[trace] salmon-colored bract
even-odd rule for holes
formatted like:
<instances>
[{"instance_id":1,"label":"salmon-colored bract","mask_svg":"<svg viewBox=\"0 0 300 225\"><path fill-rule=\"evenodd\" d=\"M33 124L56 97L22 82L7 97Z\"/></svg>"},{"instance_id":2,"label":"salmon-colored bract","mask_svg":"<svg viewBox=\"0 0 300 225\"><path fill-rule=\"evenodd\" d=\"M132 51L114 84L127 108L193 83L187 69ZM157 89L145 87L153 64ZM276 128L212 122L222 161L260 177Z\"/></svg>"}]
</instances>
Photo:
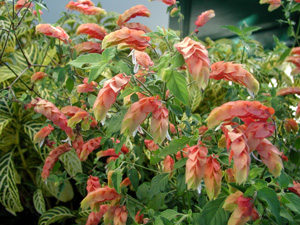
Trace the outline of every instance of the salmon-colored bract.
<instances>
[{"instance_id":1,"label":"salmon-colored bract","mask_svg":"<svg viewBox=\"0 0 300 225\"><path fill-rule=\"evenodd\" d=\"M87 23L85 24L81 24L77 29L77 34L87 34L89 38L95 38L101 40L105 39L104 38L107 34L106 29L94 23Z\"/></svg>"},{"instance_id":2,"label":"salmon-colored bract","mask_svg":"<svg viewBox=\"0 0 300 225\"><path fill-rule=\"evenodd\" d=\"M137 16L148 17L150 17L151 14L149 10L143 5L137 5L127 10L122 14L119 17L117 21L117 24L121 27L123 24L124 23Z\"/></svg>"},{"instance_id":3,"label":"salmon-colored bract","mask_svg":"<svg viewBox=\"0 0 300 225\"><path fill-rule=\"evenodd\" d=\"M58 26L55 27L49 24L40 24L36 26L36 33L41 33L47 36L56 38L62 41L67 44L71 41L68 34L64 31L64 29Z\"/></svg>"},{"instance_id":4,"label":"salmon-colored bract","mask_svg":"<svg viewBox=\"0 0 300 225\"><path fill-rule=\"evenodd\" d=\"M201 27L205 25L211 18L215 17L215 13L214 10L208 10L202 13L198 16L196 22L195 20L195 24L197 27Z\"/></svg>"}]
</instances>

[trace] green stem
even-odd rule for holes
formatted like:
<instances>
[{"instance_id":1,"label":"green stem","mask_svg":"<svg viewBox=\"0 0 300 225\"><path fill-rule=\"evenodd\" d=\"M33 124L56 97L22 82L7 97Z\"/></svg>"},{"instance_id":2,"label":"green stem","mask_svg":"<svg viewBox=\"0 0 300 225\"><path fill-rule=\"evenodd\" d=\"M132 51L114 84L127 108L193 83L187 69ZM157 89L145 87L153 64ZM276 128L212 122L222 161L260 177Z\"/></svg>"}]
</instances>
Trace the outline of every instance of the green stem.
<instances>
[{"instance_id":1,"label":"green stem","mask_svg":"<svg viewBox=\"0 0 300 225\"><path fill-rule=\"evenodd\" d=\"M134 166L142 168L146 170L151 171L155 173L158 173L159 175L160 172L156 170L145 167L141 165L126 161L124 163L130 164Z\"/></svg>"},{"instance_id":2,"label":"green stem","mask_svg":"<svg viewBox=\"0 0 300 225\"><path fill-rule=\"evenodd\" d=\"M298 24L296 32L294 39L295 37L295 40L293 46L294 48L296 44L297 43L300 47L300 44L298 38L300 27L300 16L299 19Z\"/></svg>"},{"instance_id":3,"label":"green stem","mask_svg":"<svg viewBox=\"0 0 300 225\"><path fill-rule=\"evenodd\" d=\"M267 169L266 165L260 177L260 179L264 179L263 178Z\"/></svg>"},{"instance_id":4,"label":"green stem","mask_svg":"<svg viewBox=\"0 0 300 225\"><path fill-rule=\"evenodd\" d=\"M17 145L18 152L21 158L22 164L24 168L30 177L34 184L36 184L35 176L34 175L30 170L28 167L27 163L21 148L20 146L19 139L19 129L17 129L16 134L16 141L17 141L16 145Z\"/></svg>"},{"instance_id":5,"label":"green stem","mask_svg":"<svg viewBox=\"0 0 300 225\"><path fill-rule=\"evenodd\" d=\"M170 52L173 52L171 47L168 42L165 36L164 35L164 40Z\"/></svg>"},{"instance_id":6,"label":"green stem","mask_svg":"<svg viewBox=\"0 0 300 225\"><path fill-rule=\"evenodd\" d=\"M149 92L150 95L153 96L155 95L141 82L141 81L134 76L133 76L135 81L139 83L139 85L140 83L142 87L148 92Z\"/></svg>"}]
</instances>

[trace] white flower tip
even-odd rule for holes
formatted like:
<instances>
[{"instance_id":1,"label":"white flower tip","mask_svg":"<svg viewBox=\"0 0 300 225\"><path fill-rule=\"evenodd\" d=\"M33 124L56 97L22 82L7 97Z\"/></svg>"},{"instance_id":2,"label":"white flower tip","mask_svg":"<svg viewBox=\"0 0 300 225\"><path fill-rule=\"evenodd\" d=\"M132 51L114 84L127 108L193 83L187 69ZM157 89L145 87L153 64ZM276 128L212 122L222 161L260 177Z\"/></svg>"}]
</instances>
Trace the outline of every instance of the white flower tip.
<instances>
[{"instance_id":1,"label":"white flower tip","mask_svg":"<svg viewBox=\"0 0 300 225\"><path fill-rule=\"evenodd\" d=\"M197 191L200 196L201 192L202 187L201 182L200 184L197 188Z\"/></svg>"}]
</instances>

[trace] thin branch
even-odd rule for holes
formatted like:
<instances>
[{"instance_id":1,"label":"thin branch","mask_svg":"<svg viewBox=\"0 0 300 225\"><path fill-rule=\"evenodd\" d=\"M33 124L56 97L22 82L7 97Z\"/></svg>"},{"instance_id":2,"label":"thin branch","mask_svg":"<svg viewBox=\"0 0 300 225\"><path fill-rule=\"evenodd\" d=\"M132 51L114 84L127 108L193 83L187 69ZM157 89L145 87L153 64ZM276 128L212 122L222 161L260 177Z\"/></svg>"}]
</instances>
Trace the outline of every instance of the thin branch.
<instances>
[{"instance_id":1,"label":"thin branch","mask_svg":"<svg viewBox=\"0 0 300 225\"><path fill-rule=\"evenodd\" d=\"M30 67L32 65L29 61L26 55L25 56L25 52L24 52L20 42L16 34L15 29L13 32L17 42L24 57L26 61L28 66Z\"/></svg>"},{"instance_id":2,"label":"thin branch","mask_svg":"<svg viewBox=\"0 0 300 225\"><path fill-rule=\"evenodd\" d=\"M12 26L12 24L11 22L10 26L7 36L3 49L1 54L0 58L1 60L3 56L7 45L11 30Z\"/></svg>"}]
</instances>

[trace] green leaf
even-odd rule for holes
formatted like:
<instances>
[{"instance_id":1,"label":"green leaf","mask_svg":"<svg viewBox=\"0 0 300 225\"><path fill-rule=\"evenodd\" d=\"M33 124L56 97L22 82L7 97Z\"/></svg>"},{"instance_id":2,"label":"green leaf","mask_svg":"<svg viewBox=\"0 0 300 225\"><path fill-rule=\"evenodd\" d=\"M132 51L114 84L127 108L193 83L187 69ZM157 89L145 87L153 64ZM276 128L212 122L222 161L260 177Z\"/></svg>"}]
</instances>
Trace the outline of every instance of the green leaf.
<instances>
[{"instance_id":1,"label":"green leaf","mask_svg":"<svg viewBox=\"0 0 300 225\"><path fill-rule=\"evenodd\" d=\"M90 106L93 106L96 99L98 97L92 94L89 94L88 98L88 102Z\"/></svg>"},{"instance_id":2,"label":"green leaf","mask_svg":"<svg viewBox=\"0 0 300 225\"><path fill-rule=\"evenodd\" d=\"M122 181L122 175L120 171L121 170L118 170L114 171L111 177L113 185L115 189L119 194L121 190L120 188L120 184Z\"/></svg>"},{"instance_id":3,"label":"green leaf","mask_svg":"<svg viewBox=\"0 0 300 225\"><path fill-rule=\"evenodd\" d=\"M245 27L243 30L243 32L245 36L249 36L254 32L259 30L263 28L256 26L247 26L249 27Z\"/></svg>"},{"instance_id":4,"label":"green leaf","mask_svg":"<svg viewBox=\"0 0 300 225\"><path fill-rule=\"evenodd\" d=\"M188 90L187 87L186 78L180 73L174 70L172 70L172 72L168 77L168 79L166 83L167 85L167 87L174 96L178 98L183 104L187 105L189 100Z\"/></svg>"},{"instance_id":5,"label":"green leaf","mask_svg":"<svg viewBox=\"0 0 300 225\"><path fill-rule=\"evenodd\" d=\"M127 89L126 89L123 91L122 91L121 95L118 96L118 99L122 99L127 96L134 92L133 89L129 88Z\"/></svg>"},{"instance_id":6,"label":"green leaf","mask_svg":"<svg viewBox=\"0 0 300 225\"><path fill-rule=\"evenodd\" d=\"M123 109L117 113L108 121L107 130L107 136L111 136L112 134L117 132L120 131L121 127L122 121L126 112L127 112L127 109Z\"/></svg>"},{"instance_id":7,"label":"green leaf","mask_svg":"<svg viewBox=\"0 0 300 225\"><path fill-rule=\"evenodd\" d=\"M119 69L119 73L124 73L128 75L131 74L131 70L128 64L123 61L122 62L121 60L117 62L116 65Z\"/></svg>"},{"instance_id":8,"label":"green leaf","mask_svg":"<svg viewBox=\"0 0 300 225\"><path fill-rule=\"evenodd\" d=\"M173 104L168 104L169 108L176 116L181 117L183 115L183 111L181 107L179 105Z\"/></svg>"},{"instance_id":9,"label":"green leaf","mask_svg":"<svg viewBox=\"0 0 300 225\"><path fill-rule=\"evenodd\" d=\"M281 54L279 61L281 61L285 60L286 57L290 54L291 48L286 49L283 53L284 54ZM299 5L300 7L300 4Z\"/></svg>"},{"instance_id":10,"label":"green leaf","mask_svg":"<svg viewBox=\"0 0 300 225\"><path fill-rule=\"evenodd\" d=\"M300 11L300 4L296 4L291 10L291 12L293 12Z\"/></svg>"},{"instance_id":11,"label":"green leaf","mask_svg":"<svg viewBox=\"0 0 300 225\"><path fill-rule=\"evenodd\" d=\"M190 139L186 137L182 137L179 139L174 139L174 140L170 142L169 146L165 147L161 152L159 155L159 157L164 157L168 155L175 154L179 151L183 149L189 141Z\"/></svg>"},{"instance_id":12,"label":"green leaf","mask_svg":"<svg viewBox=\"0 0 300 225\"><path fill-rule=\"evenodd\" d=\"M63 206L57 206L47 211L43 214L41 216L39 220L38 225L48 225L53 223L67 218L74 217L74 216L71 211L71 210Z\"/></svg>"},{"instance_id":13,"label":"green leaf","mask_svg":"<svg viewBox=\"0 0 300 225\"><path fill-rule=\"evenodd\" d=\"M69 77L66 82L66 87L69 92L71 92L72 91L74 86L74 82L72 78Z\"/></svg>"},{"instance_id":14,"label":"green leaf","mask_svg":"<svg viewBox=\"0 0 300 225\"><path fill-rule=\"evenodd\" d=\"M128 176L132 185L134 190L137 190L138 189L139 181L139 175L136 169L132 168L128 171Z\"/></svg>"},{"instance_id":15,"label":"green leaf","mask_svg":"<svg viewBox=\"0 0 300 225\"><path fill-rule=\"evenodd\" d=\"M139 186L137 191L136 194L139 200L143 202L148 202L149 197L148 193L150 189L150 184L145 182L146 183L143 183Z\"/></svg>"},{"instance_id":16,"label":"green leaf","mask_svg":"<svg viewBox=\"0 0 300 225\"><path fill-rule=\"evenodd\" d=\"M189 95L189 105L192 111L192 112L196 111L202 100L202 93L198 86L194 83L192 84L188 87Z\"/></svg>"},{"instance_id":17,"label":"green leaf","mask_svg":"<svg viewBox=\"0 0 300 225\"><path fill-rule=\"evenodd\" d=\"M0 201L3 206L10 212L14 215L16 216L16 212L20 212L24 210L23 209L20 199L18 190L16 185L15 178L16 177L15 172L14 164L12 158L12 151L3 156L0 160Z\"/></svg>"},{"instance_id":18,"label":"green leaf","mask_svg":"<svg viewBox=\"0 0 300 225\"><path fill-rule=\"evenodd\" d=\"M90 67L99 64L99 63L102 59L102 56L100 54L92 53L91 54L83 55L82 55L78 57L74 60L68 63L69 64L77 68L83 68L83 66L88 67Z\"/></svg>"},{"instance_id":19,"label":"green leaf","mask_svg":"<svg viewBox=\"0 0 300 225\"><path fill-rule=\"evenodd\" d=\"M1 135L3 130L9 123L12 119L12 118L3 114L0 114L0 135Z\"/></svg>"},{"instance_id":20,"label":"green leaf","mask_svg":"<svg viewBox=\"0 0 300 225\"><path fill-rule=\"evenodd\" d=\"M242 34L242 33L241 29L235 26L229 25L225 26L221 26L221 27L230 31L238 35L239 36L243 35Z\"/></svg>"},{"instance_id":21,"label":"green leaf","mask_svg":"<svg viewBox=\"0 0 300 225\"><path fill-rule=\"evenodd\" d=\"M41 214L45 213L46 211L45 201L43 195L42 191L41 189L37 189L34 193L33 196L33 200L34 206L37 212Z\"/></svg>"},{"instance_id":22,"label":"green leaf","mask_svg":"<svg viewBox=\"0 0 300 225\"><path fill-rule=\"evenodd\" d=\"M76 153L74 149L71 150L63 154L59 157L60 161L62 161L63 164L65 169L67 172L71 177L75 177L78 173L82 173L82 167L81 162Z\"/></svg>"},{"instance_id":23,"label":"green leaf","mask_svg":"<svg viewBox=\"0 0 300 225\"><path fill-rule=\"evenodd\" d=\"M280 176L276 178L276 181L280 186L282 188L292 187L293 185L293 179L287 174L282 170Z\"/></svg>"},{"instance_id":24,"label":"green leaf","mask_svg":"<svg viewBox=\"0 0 300 225\"><path fill-rule=\"evenodd\" d=\"M161 192L165 191L166 188L168 184L168 179L169 173L162 173L157 175L152 179L150 189L150 193L149 191L150 196L154 196Z\"/></svg>"},{"instance_id":25,"label":"green leaf","mask_svg":"<svg viewBox=\"0 0 300 225\"><path fill-rule=\"evenodd\" d=\"M183 59L182 53L181 55L178 51L171 59L171 65L173 68L177 68L182 66L185 62L184 57Z\"/></svg>"},{"instance_id":26,"label":"green leaf","mask_svg":"<svg viewBox=\"0 0 300 225\"><path fill-rule=\"evenodd\" d=\"M103 62L102 61L99 65L92 67L89 74L88 83L90 83L92 81L96 80L106 68L107 67L107 63Z\"/></svg>"},{"instance_id":27,"label":"green leaf","mask_svg":"<svg viewBox=\"0 0 300 225\"><path fill-rule=\"evenodd\" d=\"M180 215L182 214L177 212L177 211L170 209L168 209L166 210L162 212L161 212L160 216L165 218L169 220L175 219L178 215Z\"/></svg>"},{"instance_id":28,"label":"green leaf","mask_svg":"<svg viewBox=\"0 0 300 225\"><path fill-rule=\"evenodd\" d=\"M296 194L292 193L286 193L282 195L282 201L284 201L286 206L291 210L296 213L300 214L300 199Z\"/></svg>"},{"instance_id":29,"label":"green leaf","mask_svg":"<svg viewBox=\"0 0 300 225\"><path fill-rule=\"evenodd\" d=\"M108 48L107 48L103 51L101 55L102 55L102 61L106 63L107 63L112 59L115 57L116 53L116 48L114 47L110 47Z\"/></svg>"},{"instance_id":30,"label":"green leaf","mask_svg":"<svg viewBox=\"0 0 300 225\"><path fill-rule=\"evenodd\" d=\"M294 143L294 147L298 150L300 149L300 138L297 138Z\"/></svg>"},{"instance_id":31,"label":"green leaf","mask_svg":"<svg viewBox=\"0 0 300 225\"><path fill-rule=\"evenodd\" d=\"M177 194L178 196L182 196L184 193L186 189L185 177L185 173L180 173L182 174L178 174L176 181L177 190Z\"/></svg>"},{"instance_id":32,"label":"green leaf","mask_svg":"<svg viewBox=\"0 0 300 225\"><path fill-rule=\"evenodd\" d=\"M151 209L158 210L164 205L164 200L167 194L168 193L159 193L151 200L150 200L147 206L147 207Z\"/></svg>"},{"instance_id":33,"label":"green leaf","mask_svg":"<svg viewBox=\"0 0 300 225\"><path fill-rule=\"evenodd\" d=\"M220 197L215 200L211 201L206 204L205 205L202 212L202 217L204 218L205 222L206 225L216 225L216 224L220 225L227 224L228 218L228 213L223 209L223 205L226 198L227 197Z\"/></svg>"},{"instance_id":34,"label":"green leaf","mask_svg":"<svg viewBox=\"0 0 300 225\"><path fill-rule=\"evenodd\" d=\"M273 215L274 215L278 224L282 224L282 219L280 216L280 203L277 196L276 192L272 189L268 188L263 188L257 192L257 196L259 200L264 201L266 202Z\"/></svg>"},{"instance_id":35,"label":"green leaf","mask_svg":"<svg viewBox=\"0 0 300 225\"><path fill-rule=\"evenodd\" d=\"M174 164L174 169L178 169L181 168L186 165L187 158L182 158L184 159L181 159Z\"/></svg>"}]
</instances>

